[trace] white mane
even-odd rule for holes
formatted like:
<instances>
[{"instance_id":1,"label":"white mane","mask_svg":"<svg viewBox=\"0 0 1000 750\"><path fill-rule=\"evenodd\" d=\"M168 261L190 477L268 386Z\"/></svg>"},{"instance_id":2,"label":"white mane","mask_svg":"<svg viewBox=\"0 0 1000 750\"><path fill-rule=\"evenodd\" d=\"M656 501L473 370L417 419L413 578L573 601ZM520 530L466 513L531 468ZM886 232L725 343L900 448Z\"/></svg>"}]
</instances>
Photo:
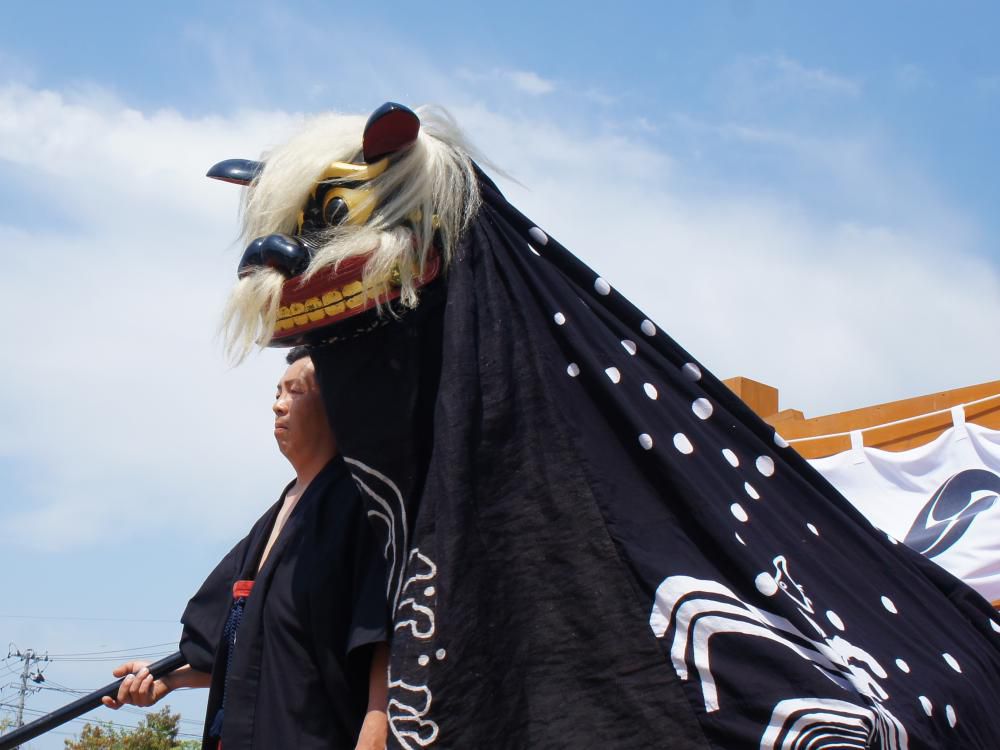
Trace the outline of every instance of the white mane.
<instances>
[{"instance_id":1,"label":"white mane","mask_svg":"<svg viewBox=\"0 0 1000 750\"><path fill-rule=\"evenodd\" d=\"M331 228L311 242L317 249L303 277L307 279L323 268L335 267L346 258L371 253L365 267L363 283L376 294L387 289L388 279L397 268L402 304L414 308L419 299L412 279L423 270L436 232L445 265L449 264L459 237L479 210L480 199L469 147L450 115L441 108L421 107L416 110L421 122L417 142L369 184L378 200L368 221L362 226L347 225ZM328 114L312 118L294 138L263 156L264 169L245 191L241 208L243 244L274 233L294 234L301 211L316 183L333 161L360 163L364 117ZM229 297L223 316L222 327L227 353L238 362L256 345L265 346L274 331L283 282L287 279L275 269L261 267L239 281Z\"/></svg>"}]
</instances>

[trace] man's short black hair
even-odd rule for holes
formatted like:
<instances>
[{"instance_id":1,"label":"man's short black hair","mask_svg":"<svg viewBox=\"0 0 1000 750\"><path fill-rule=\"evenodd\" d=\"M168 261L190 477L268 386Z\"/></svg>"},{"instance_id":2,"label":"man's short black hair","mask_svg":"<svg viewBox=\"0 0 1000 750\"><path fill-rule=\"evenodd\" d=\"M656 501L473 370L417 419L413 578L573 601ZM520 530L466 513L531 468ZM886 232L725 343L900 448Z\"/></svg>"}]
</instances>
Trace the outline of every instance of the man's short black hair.
<instances>
[{"instance_id":1,"label":"man's short black hair","mask_svg":"<svg viewBox=\"0 0 1000 750\"><path fill-rule=\"evenodd\" d=\"M286 361L288 365L290 365L299 360L306 357L309 357L311 353L307 346L301 345L292 348L286 356Z\"/></svg>"}]
</instances>

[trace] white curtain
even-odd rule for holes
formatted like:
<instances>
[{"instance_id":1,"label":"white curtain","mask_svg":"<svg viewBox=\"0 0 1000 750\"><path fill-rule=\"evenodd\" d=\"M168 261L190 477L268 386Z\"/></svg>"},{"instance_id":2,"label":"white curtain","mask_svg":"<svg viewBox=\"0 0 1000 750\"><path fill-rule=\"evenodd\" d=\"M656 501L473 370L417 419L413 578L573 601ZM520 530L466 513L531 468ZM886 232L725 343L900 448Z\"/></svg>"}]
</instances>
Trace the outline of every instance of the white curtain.
<instances>
[{"instance_id":1,"label":"white curtain","mask_svg":"<svg viewBox=\"0 0 1000 750\"><path fill-rule=\"evenodd\" d=\"M852 449L830 457L809 461L874 524L895 538L918 550L966 582L991 601L1000 600L1000 432L965 422L961 406L953 410L954 425L930 444L902 452L889 452L862 446L860 433L852 433Z\"/></svg>"}]
</instances>

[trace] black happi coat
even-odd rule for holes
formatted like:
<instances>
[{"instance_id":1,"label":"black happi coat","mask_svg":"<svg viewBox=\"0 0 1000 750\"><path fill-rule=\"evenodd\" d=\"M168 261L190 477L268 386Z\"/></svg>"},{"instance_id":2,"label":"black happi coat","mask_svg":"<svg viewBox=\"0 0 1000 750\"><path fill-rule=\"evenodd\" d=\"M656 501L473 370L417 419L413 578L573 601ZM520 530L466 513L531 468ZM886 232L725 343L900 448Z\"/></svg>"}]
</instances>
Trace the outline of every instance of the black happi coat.
<instances>
[{"instance_id":1,"label":"black happi coat","mask_svg":"<svg viewBox=\"0 0 1000 750\"><path fill-rule=\"evenodd\" d=\"M181 650L193 668L212 673L203 748L215 750L217 741L208 739L207 732L222 702L226 666L222 632L232 601L232 586L237 580L256 579L252 593L247 599L228 676L223 745L228 750L293 748L333 750L353 748L367 707L371 644L387 640L384 557L369 524L357 490L341 458L335 458L314 479L293 510L258 575L257 568L285 494L256 522L250 533L227 554L191 600L184 613Z\"/></svg>"},{"instance_id":2,"label":"black happi coat","mask_svg":"<svg viewBox=\"0 0 1000 750\"><path fill-rule=\"evenodd\" d=\"M394 624L390 681L390 746L407 750L565 748L764 750L1000 748L1000 620L985 601L963 584L873 527L733 393L610 286L509 205L484 176L484 204L444 279L424 291L419 308L363 333L317 344L312 354L341 449L388 541Z\"/></svg>"}]
</instances>

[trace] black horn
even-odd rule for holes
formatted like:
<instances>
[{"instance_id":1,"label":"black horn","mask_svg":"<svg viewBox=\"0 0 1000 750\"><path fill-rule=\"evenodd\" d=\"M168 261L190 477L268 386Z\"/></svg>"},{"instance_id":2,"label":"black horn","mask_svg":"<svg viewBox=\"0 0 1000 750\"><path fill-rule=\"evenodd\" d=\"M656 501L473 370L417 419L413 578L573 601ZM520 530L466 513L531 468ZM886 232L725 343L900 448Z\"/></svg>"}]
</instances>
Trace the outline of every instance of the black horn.
<instances>
[{"instance_id":1,"label":"black horn","mask_svg":"<svg viewBox=\"0 0 1000 750\"><path fill-rule=\"evenodd\" d=\"M220 162L212 166L205 175L210 178L241 185L248 185L262 170L264 166L263 162L243 159L228 159Z\"/></svg>"}]
</instances>

